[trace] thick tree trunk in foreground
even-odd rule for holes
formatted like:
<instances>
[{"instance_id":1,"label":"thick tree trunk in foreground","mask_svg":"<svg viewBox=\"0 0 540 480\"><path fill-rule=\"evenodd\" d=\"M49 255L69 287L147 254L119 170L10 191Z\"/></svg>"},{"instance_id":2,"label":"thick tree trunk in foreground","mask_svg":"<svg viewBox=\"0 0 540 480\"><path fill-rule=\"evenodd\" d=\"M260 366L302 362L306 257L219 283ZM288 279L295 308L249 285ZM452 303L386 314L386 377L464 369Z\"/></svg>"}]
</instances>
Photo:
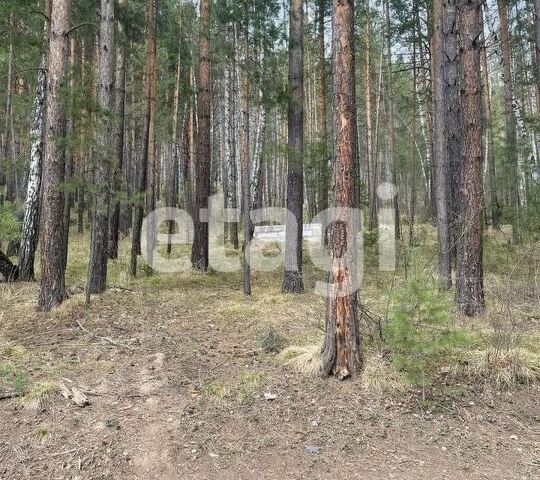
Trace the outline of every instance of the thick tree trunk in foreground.
<instances>
[{"instance_id":1,"label":"thick tree trunk in foreground","mask_svg":"<svg viewBox=\"0 0 540 480\"><path fill-rule=\"evenodd\" d=\"M63 253L63 222L64 194L60 186L64 180L65 170L65 147L62 140L65 130L65 100L60 90L64 79L68 54L68 38L67 33L70 23L71 0L52 0L51 21L48 61L46 132L46 142L43 167L42 185L41 242L41 279L38 303L39 309L48 310L61 304L66 297L65 282L65 267L62 259Z\"/></svg>"},{"instance_id":2,"label":"thick tree trunk in foreground","mask_svg":"<svg viewBox=\"0 0 540 480\"><path fill-rule=\"evenodd\" d=\"M465 314L471 316L484 313L484 301L482 247L482 120L480 62L480 39L483 26L481 10L482 0L458 0L458 21L460 36L460 46L463 81L461 98L462 104L461 118L463 137L461 164L459 175L460 183L458 192L460 221L456 278L456 298L458 306Z\"/></svg>"},{"instance_id":3,"label":"thick tree trunk in foreground","mask_svg":"<svg viewBox=\"0 0 540 480\"><path fill-rule=\"evenodd\" d=\"M208 267L209 227L207 219L201 219L201 209L208 209L208 199L210 192L211 147L210 142L211 127L210 123L211 105L210 78L211 74L209 29L211 5L210 0L200 0L200 26L199 49L200 56L199 77L199 92L197 101L198 127L198 144L196 170L196 184L194 220L194 240L192 246L191 261L194 269L206 271Z\"/></svg>"},{"instance_id":4,"label":"thick tree trunk in foreground","mask_svg":"<svg viewBox=\"0 0 540 480\"><path fill-rule=\"evenodd\" d=\"M283 293L303 293L304 289L302 272L303 199L304 182L303 173L304 98L303 89L303 0L291 0L290 5L289 60L289 96L288 119L288 167L287 190L287 210L294 218L292 222L287 221L286 230L285 261L285 269L282 289Z\"/></svg>"},{"instance_id":5,"label":"thick tree trunk in foreground","mask_svg":"<svg viewBox=\"0 0 540 480\"><path fill-rule=\"evenodd\" d=\"M445 56L443 38L443 0L434 0L433 12L432 67L433 102L433 136L434 188L436 208L436 219L438 235L438 258L439 272L443 282L443 287L447 289L452 286L451 269L451 242L449 218L449 204L451 200L450 191L450 177L447 144L445 113L446 93L444 79Z\"/></svg>"},{"instance_id":6,"label":"thick tree trunk in foreground","mask_svg":"<svg viewBox=\"0 0 540 480\"><path fill-rule=\"evenodd\" d=\"M328 295L326 302L326 327L325 340L322 352L322 371L324 375L333 374L341 380L359 372L362 366L357 308L356 235L354 216L349 213L333 224L331 240L332 256L329 277ZM353 0L333 0L334 28L334 175L333 204L334 208L345 207L354 208L356 204L354 178L356 120L354 58L354 13Z\"/></svg>"},{"instance_id":7,"label":"thick tree trunk in foreground","mask_svg":"<svg viewBox=\"0 0 540 480\"><path fill-rule=\"evenodd\" d=\"M114 36L114 0L101 0L101 11L98 82L98 103L101 111L96 141L96 156L95 179L96 192L95 207L91 245L89 283L87 287L90 293L95 294L103 292L106 288L108 252L108 238L111 164L109 159L112 152L112 137L108 127L108 119L105 115L111 111L114 86L114 63L115 59Z\"/></svg>"},{"instance_id":8,"label":"thick tree trunk in foreground","mask_svg":"<svg viewBox=\"0 0 540 480\"><path fill-rule=\"evenodd\" d=\"M19 279L23 281L34 281L34 262L39 232L40 193L43 155L45 94L46 88L45 53L40 60L35 95L32 110L32 121L30 131L30 154L28 179L19 255Z\"/></svg>"},{"instance_id":9,"label":"thick tree trunk in foreground","mask_svg":"<svg viewBox=\"0 0 540 480\"><path fill-rule=\"evenodd\" d=\"M125 57L125 39L123 36L123 22L117 21L117 29L119 36L117 40L116 55L116 62L115 83L114 87L115 93L114 108L116 116L115 143L115 154L116 162L113 172L113 196L119 194L122 189L122 175L124 160L124 132L125 110L125 88L126 80ZM119 227L120 211L120 202L117 198L113 198L109 223L108 253L109 259L116 259L118 255ZM119 5L120 9L125 9L126 0L120 0Z\"/></svg>"}]
</instances>

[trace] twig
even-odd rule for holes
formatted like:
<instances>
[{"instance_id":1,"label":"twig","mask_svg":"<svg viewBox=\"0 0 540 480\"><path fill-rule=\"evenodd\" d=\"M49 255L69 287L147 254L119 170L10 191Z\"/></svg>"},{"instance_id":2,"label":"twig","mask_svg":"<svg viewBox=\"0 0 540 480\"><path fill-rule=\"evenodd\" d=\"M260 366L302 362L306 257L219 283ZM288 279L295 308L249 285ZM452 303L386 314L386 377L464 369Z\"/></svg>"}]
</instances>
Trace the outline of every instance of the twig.
<instances>
[{"instance_id":1,"label":"twig","mask_svg":"<svg viewBox=\"0 0 540 480\"><path fill-rule=\"evenodd\" d=\"M100 336L92 332L85 327L84 326L78 319L75 319L79 327L85 332L90 335L101 339L106 341L115 346L128 349L131 350L135 350L134 348L128 345L119 343L109 337Z\"/></svg>"},{"instance_id":2,"label":"twig","mask_svg":"<svg viewBox=\"0 0 540 480\"><path fill-rule=\"evenodd\" d=\"M81 450L82 447L78 447L73 449L61 452L57 452L57 453L51 455L51 458L66 455L77 452L77 451Z\"/></svg>"}]
</instances>

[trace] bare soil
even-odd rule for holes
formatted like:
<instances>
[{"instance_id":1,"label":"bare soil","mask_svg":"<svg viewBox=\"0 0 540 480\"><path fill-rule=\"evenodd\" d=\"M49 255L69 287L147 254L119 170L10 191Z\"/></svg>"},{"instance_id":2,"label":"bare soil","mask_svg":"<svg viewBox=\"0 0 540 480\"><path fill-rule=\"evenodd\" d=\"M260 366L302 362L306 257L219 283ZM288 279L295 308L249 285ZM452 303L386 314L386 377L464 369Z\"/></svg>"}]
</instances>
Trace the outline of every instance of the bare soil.
<instances>
[{"instance_id":1,"label":"bare soil","mask_svg":"<svg viewBox=\"0 0 540 480\"><path fill-rule=\"evenodd\" d=\"M36 284L4 290L0 336L7 344L25 347L18 356L31 380L68 378L89 396L90 406L79 407L57 394L46 406L31 410L17 398L0 400L0 478L4 480L27 479L138 479L142 480L239 479L453 479L536 479L540 472L539 387L531 386L514 391L498 392L468 384L382 397L364 392L358 382L305 377L287 368L273 355L261 354L255 342L260 326L272 319L289 339L307 333L318 334L321 301L309 295L297 298L274 294L244 299L236 285L216 274L209 279L194 275L152 283L136 282L131 289L112 289L92 300L91 310L85 310L82 293L74 294L58 312L47 315L34 311ZM266 399L264 393L275 395L273 400Z\"/></svg>"}]
</instances>

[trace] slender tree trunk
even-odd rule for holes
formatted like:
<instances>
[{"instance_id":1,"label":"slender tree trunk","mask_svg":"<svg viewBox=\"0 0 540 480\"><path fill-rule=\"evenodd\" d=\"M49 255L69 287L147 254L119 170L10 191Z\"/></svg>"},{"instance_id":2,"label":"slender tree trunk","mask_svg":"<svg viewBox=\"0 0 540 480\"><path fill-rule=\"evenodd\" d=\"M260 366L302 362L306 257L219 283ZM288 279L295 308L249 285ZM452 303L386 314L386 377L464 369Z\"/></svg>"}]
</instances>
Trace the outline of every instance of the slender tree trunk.
<instances>
[{"instance_id":1,"label":"slender tree trunk","mask_svg":"<svg viewBox=\"0 0 540 480\"><path fill-rule=\"evenodd\" d=\"M460 53L463 73L462 100L462 121L463 143L460 173L459 203L460 207L460 239L458 246L456 281L456 298L458 306L465 314L471 316L483 313L484 307L482 248L482 121L480 64L480 38L483 27L481 7L483 0L458 0L458 24L460 35Z\"/></svg>"},{"instance_id":2,"label":"slender tree trunk","mask_svg":"<svg viewBox=\"0 0 540 480\"><path fill-rule=\"evenodd\" d=\"M251 220L250 219L250 180L251 176L250 169L250 141L249 88L249 2L244 0L245 9L243 49L244 62L242 72L242 128L240 134L240 159L242 178L242 205L244 237L243 252L243 290L245 295L251 295L250 245L249 232Z\"/></svg>"},{"instance_id":3,"label":"slender tree trunk","mask_svg":"<svg viewBox=\"0 0 540 480\"><path fill-rule=\"evenodd\" d=\"M236 101L237 97L236 50L236 31L233 29L233 54L232 65L229 74L229 93L228 117L229 125L229 146L230 158L228 158L230 175L230 184L231 208L235 210L238 206L237 202L238 194L237 190L238 182L236 136L237 128L237 116ZM235 250L239 249L238 228L238 222L233 220L230 224L230 240Z\"/></svg>"},{"instance_id":4,"label":"slender tree trunk","mask_svg":"<svg viewBox=\"0 0 540 480\"><path fill-rule=\"evenodd\" d=\"M108 129L107 119L104 115L112 110L113 103L115 47L114 40L114 0L101 0L101 12L98 81L98 102L100 110L100 115L96 140L96 154L95 177L96 195L89 269L90 269L88 289L89 293L95 294L103 292L106 288L108 252L108 226L110 199L110 181L111 165L108 159L113 150L112 145L113 138Z\"/></svg>"},{"instance_id":5,"label":"slender tree trunk","mask_svg":"<svg viewBox=\"0 0 540 480\"><path fill-rule=\"evenodd\" d=\"M285 270L282 288L283 293L303 293L304 289L302 274L302 244L304 189L303 166L304 105L303 58L303 21L304 17L303 0L291 0L289 13L290 19L289 44L289 96L288 119L288 168L287 191L287 211L295 218L287 221L286 230L285 261Z\"/></svg>"},{"instance_id":6,"label":"slender tree trunk","mask_svg":"<svg viewBox=\"0 0 540 480\"><path fill-rule=\"evenodd\" d=\"M66 297L65 282L65 270L62 258L64 192L58 187L63 183L65 172L65 146L61 140L65 131L65 102L61 90L64 79L68 54L68 39L67 32L70 26L71 0L52 0L50 37L48 58L47 107L45 132L47 136L45 147L42 181L42 205L40 237L41 241L41 278L38 305L41 310L49 310L61 304Z\"/></svg>"},{"instance_id":7,"label":"slender tree trunk","mask_svg":"<svg viewBox=\"0 0 540 480\"><path fill-rule=\"evenodd\" d=\"M158 0L151 0L151 5L149 4L151 19L150 55L149 60L149 113L147 157L146 202L146 211L147 215L154 211L159 194L159 158L157 154L156 132L157 110L157 9ZM146 241L147 247L147 264L151 269L153 266L153 251L156 239L157 231L157 226L153 220L148 222Z\"/></svg>"},{"instance_id":8,"label":"slender tree trunk","mask_svg":"<svg viewBox=\"0 0 540 480\"><path fill-rule=\"evenodd\" d=\"M388 114L388 118L387 122L389 131L388 142L388 149L390 164L392 171L392 182L396 187L395 191L396 193L393 198L395 236L396 240L401 238L401 228L398 192L397 167L397 163L395 151L395 122L394 100L392 51L391 45L392 39L390 20L390 0L385 0L386 14L386 38L388 78L387 92Z\"/></svg>"},{"instance_id":9,"label":"slender tree trunk","mask_svg":"<svg viewBox=\"0 0 540 480\"><path fill-rule=\"evenodd\" d=\"M330 178L329 165L328 136L327 119L327 98L325 46L325 40L324 36L325 30L324 22L325 18L325 10L326 0L318 0L318 12L317 27L318 31L317 42L319 56L318 61L319 87L320 91L319 96L320 107L319 112L319 140L321 143L320 194L319 205L319 212L327 210L329 206L329 182ZM326 247L328 242L328 237L326 229L322 233L322 241Z\"/></svg>"},{"instance_id":10,"label":"slender tree trunk","mask_svg":"<svg viewBox=\"0 0 540 480\"><path fill-rule=\"evenodd\" d=\"M504 0L497 0L500 23L500 41L503 71L504 95L505 127L506 138L505 142L506 156L506 173L508 177L509 194L513 220L512 237L514 245L520 243L520 234L519 230L520 220L520 208L518 175L517 142L516 122L514 114L513 103L513 90L511 64L510 41L509 37L508 16L507 6Z\"/></svg>"},{"instance_id":11,"label":"slender tree trunk","mask_svg":"<svg viewBox=\"0 0 540 480\"><path fill-rule=\"evenodd\" d=\"M370 200L370 229L372 229L372 213L375 207L372 203L373 199L372 193L373 185L372 170L374 167L373 144L372 109L371 82L371 27L370 0L366 0L365 4L366 12L365 55L365 104L367 136L366 135L367 147L366 172L367 184L367 190Z\"/></svg>"},{"instance_id":12,"label":"slender tree trunk","mask_svg":"<svg viewBox=\"0 0 540 480\"><path fill-rule=\"evenodd\" d=\"M443 133L445 137L448 167L449 194L448 199L448 215L451 257L455 258L458 238L460 234L456 227L459 219L459 211L457 195L461 156L460 105L459 64L459 56L457 32L456 0L444 0L443 13L443 34L444 66L443 70L444 94L445 100L443 104L445 121Z\"/></svg>"},{"instance_id":13,"label":"slender tree trunk","mask_svg":"<svg viewBox=\"0 0 540 480\"><path fill-rule=\"evenodd\" d=\"M4 120L5 120L3 140L4 140L2 152L4 158L8 163L5 176L6 190L6 199L13 203L15 200L14 178L15 172L15 165L14 150L9 147L13 144L12 125L12 100L13 94L12 90L13 80L13 43L14 29L13 14L10 11L8 25L8 48L7 61L8 65L7 72L6 103Z\"/></svg>"},{"instance_id":14,"label":"slender tree trunk","mask_svg":"<svg viewBox=\"0 0 540 480\"><path fill-rule=\"evenodd\" d=\"M178 202L178 176L180 152L180 145L179 138L181 138L179 125L180 123L180 92L182 73L181 65L182 59L181 55L182 51L182 0L178 5L179 27L178 54L175 84L174 99L172 146L172 158L166 176L166 207L176 207ZM169 256L172 252L172 236L175 230L175 221L168 221L168 232L167 253Z\"/></svg>"},{"instance_id":15,"label":"slender tree trunk","mask_svg":"<svg viewBox=\"0 0 540 480\"><path fill-rule=\"evenodd\" d=\"M540 0L534 0L535 18L534 24L535 34L536 70L535 74L536 92L537 109L537 113L540 113Z\"/></svg>"},{"instance_id":16,"label":"slender tree trunk","mask_svg":"<svg viewBox=\"0 0 540 480\"><path fill-rule=\"evenodd\" d=\"M413 49L412 56L412 66L413 70L412 75L412 119L411 134L412 138L411 145L411 156L412 162L410 176L410 182L411 186L410 199L409 226L409 245L414 246L415 242L414 233L415 217L416 213L417 189L417 183L416 179L417 171L417 150L416 146L417 128L417 113L418 113L417 98L417 35L421 37L421 31L417 31L418 25L418 7L417 2L413 0L413 12L415 19L415 23L413 29L413 34L412 45ZM429 150L429 145L426 146Z\"/></svg>"},{"instance_id":17,"label":"slender tree trunk","mask_svg":"<svg viewBox=\"0 0 540 480\"><path fill-rule=\"evenodd\" d=\"M357 226L353 214L349 212L337 218L334 213L331 241L332 257L330 268L328 293L326 303L326 331L324 345L322 351L322 371L324 375L334 374L340 381L359 372L362 366L358 313L356 258L356 248ZM334 177L333 204L334 208L356 208L354 180L356 121L354 50L354 0L333 0L334 44Z\"/></svg>"},{"instance_id":18,"label":"slender tree trunk","mask_svg":"<svg viewBox=\"0 0 540 480\"><path fill-rule=\"evenodd\" d=\"M485 41L484 41L481 50L482 93L485 143L484 151L487 167L487 179L489 195L489 205L492 227L496 229L499 229L500 208L497 191L494 147L492 121L490 86L486 47ZM484 40L483 27L480 37Z\"/></svg>"},{"instance_id":19,"label":"slender tree trunk","mask_svg":"<svg viewBox=\"0 0 540 480\"><path fill-rule=\"evenodd\" d=\"M211 90L210 79L211 73L209 28L211 7L211 0L201 0L200 9L199 52L200 56L199 73L199 90L197 102L198 126L198 140L196 186L194 220L195 226L191 257L193 269L206 271L208 267L209 228L207 219L201 218L201 210L208 209L208 200L210 193L211 143L211 127L210 123L211 117Z\"/></svg>"},{"instance_id":20,"label":"slender tree trunk","mask_svg":"<svg viewBox=\"0 0 540 480\"><path fill-rule=\"evenodd\" d=\"M113 170L113 195L111 212L109 222L108 254L110 259L116 259L118 255L120 204L118 197L122 189L122 176L124 160L124 142L125 120L125 89L126 79L125 56L125 40L123 36L124 29L122 21L117 21L117 27L118 37L116 51L116 65L114 91L115 91L114 104L114 108L116 116L115 133L115 153L116 163ZM120 0L118 4L121 11L125 10L126 6L126 0Z\"/></svg>"},{"instance_id":21,"label":"slender tree trunk","mask_svg":"<svg viewBox=\"0 0 540 480\"><path fill-rule=\"evenodd\" d=\"M83 114L83 118L81 122L82 127L79 133L80 144L79 149L79 167L77 197L77 214L78 234L84 234L84 221L85 195L86 161L88 154L88 152L84 145L86 136L85 130L88 126L90 122L90 113L86 108ZM81 85L84 89L86 86L86 43L84 37L81 40L81 50L80 54L81 62L80 66L81 72Z\"/></svg>"},{"instance_id":22,"label":"slender tree trunk","mask_svg":"<svg viewBox=\"0 0 540 480\"><path fill-rule=\"evenodd\" d=\"M432 66L433 104L434 177L437 218L439 272L443 281L443 288L449 289L452 285L451 270L451 243L449 218L450 184L449 162L447 150L445 112L446 92L444 82L445 55L444 51L443 20L444 15L443 0L434 0L433 15Z\"/></svg>"},{"instance_id":23,"label":"slender tree trunk","mask_svg":"<svg viewBox=\"0 0 540 480\"><path fill-rule=\"evenodd\" d=\"M138 160L139 164L136 170L136 190L139 195L143 195L147 189L148 178L151 169L150 146L152 103L152 78L155 67L155 7L154 0L148 0L147 11L146 54L144 84L143 121L142 130L140 138L140 155ZM130 264L130 275L135 277L137 270L137 256L141 254L141 230L144 212L144 206L142 200L139 200L139 204L135 207L134 212L132 235L132 242ZM146 192L148 197L150 193Z\"/></svg>"},{"instance_id":24,"label":"slender tree trunk","mask_svg":"<svg viewBox=\"0 0 540 480\"><path fill-rule=\"evenodd\" d=\"M19 256L19 279L23 281L34 281L34 262L39 232L40 193L43 155L45 94L46 88L45 54L41 54L37 79L36 90L32 110L32 122L30 132L30 152L28 180Z\"/></svg>"},{"instance_id":25,"label":"slender tree trunk","mask_svg":"<svg viewBox=\"0 0 540 480\"><path fill-rule=\"evenodd\" d=\"M64 200L64 213L63 252L63 261L65 266L67 266L68 253L69 249L69 239L71 216L71 208L73 201L73 194L71 188L68 188L65 193ZM69 72L69 99L71 111L74 111L75 99L75 74L76 52L77 44L75 36L70 36L70 43ZM71 144L66 149L66 160L65 183L69 182L74 178L75 155L75 148ZM74 138L75 124L74 114L72 114L67 118L66 125L66 134L67 138Z\"/></svg>"}]
</instances>

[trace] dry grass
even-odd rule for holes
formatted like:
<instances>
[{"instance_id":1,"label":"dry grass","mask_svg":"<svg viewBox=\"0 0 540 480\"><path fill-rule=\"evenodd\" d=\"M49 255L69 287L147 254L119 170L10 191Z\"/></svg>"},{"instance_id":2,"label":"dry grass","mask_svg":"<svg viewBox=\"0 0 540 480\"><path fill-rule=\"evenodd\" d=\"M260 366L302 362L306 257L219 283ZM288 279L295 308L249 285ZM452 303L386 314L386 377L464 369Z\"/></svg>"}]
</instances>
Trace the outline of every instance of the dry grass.
<instances>
[{"instance_id":1,"label":"dry grass","mask_svg":"<svg viewBox=\"0 0 540 480\"><path fill-rule=\"evenodd\" d=\"M364 363L364 369L361 376L361 384L363 389L370 393L380 396L384 394L393 394L405 391L407 383L404 377L397 371L379 354L371 354L366 356Z\"/></svg>"},{"instance_id":2,"label":"dry grass","mask_svg":"<svg viewBox=\"0 0 540 480\"><path fill-rule=\"evenodd\" d=\"M301 346L289 346L280 353L280 358L284 360L284 364L290 367L296 372L310 376L315 376L320 374L322 365L320 356L321 348L320 344L315 345Z\"/></svg>"},{"instance_id":3,"label":"dry grass","mask_svg":"<svg viewBox=\"0 0 540 480\"><path fill-rule=\"evenodd\" d=\"M56 382L43 381L42 382L38 382L29 388L25 395L21 399L21 404L26 408L34 410L40 410L49 407L60 394L60 387Z\"/></svg>"},{"instance_id":4,"label":"dry grass","mask_svg":"<svg viewBox=\"0 0 540 480\"><path fill-rule=\"evenodd\" d=\"M518 385L527 385L536 382L540 379L540 355L533 353L525 348L513 348L507 351L500 351L493 348L485 350L471 352L468 358L454 367L454 372L455 377L477 383L492 385L499 389L506 389L514 387Z\"/></svg>"}]
</instances>

